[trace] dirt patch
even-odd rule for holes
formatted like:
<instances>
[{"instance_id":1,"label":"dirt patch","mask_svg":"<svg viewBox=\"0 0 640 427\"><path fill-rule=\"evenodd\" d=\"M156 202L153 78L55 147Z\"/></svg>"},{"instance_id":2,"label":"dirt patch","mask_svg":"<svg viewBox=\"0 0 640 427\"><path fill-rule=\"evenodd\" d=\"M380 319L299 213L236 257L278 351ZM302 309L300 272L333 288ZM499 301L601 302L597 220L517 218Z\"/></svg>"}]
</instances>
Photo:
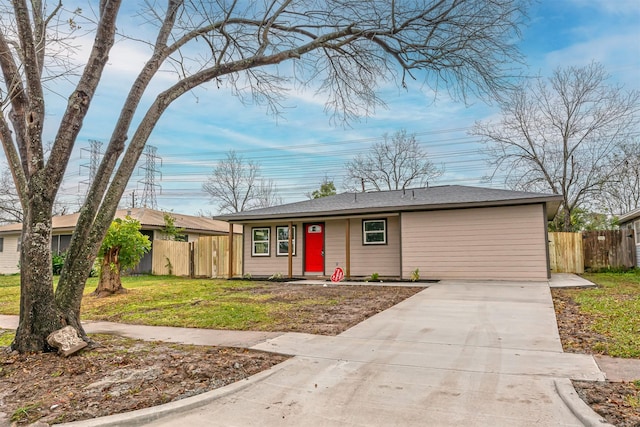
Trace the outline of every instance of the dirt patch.
<instances>
[{"instance_id":1,"label":"dirt patch","mask_svg":"<svg viewBox=\"0 0 640 427\"><path fill-rule=\"evenodd\" d=\"M633 383L623 382L603 382L573 381L573 384L579 396L597 412L611 423L619 427L636 427L640 426L640 413L637 406L640 405L640 388Z\"/></svg>"},{"instance_id":2,"label":"dirt patch","mask_svg":"<svg viewBox=\"0 0 640 427\"><path fill-rule=\"evenodd\" d=\"M601 382L573 381L574 387L581 398L609 422L619 427L640 427L640 382L615 382L607 381ZM552 289L552 293L560 336L564 351L573 353L602 354L601 348L606 347L598 344L606 343L607 337L590 329L594 319L590 316L579 311L579 306L573 299L570 291L559 289Z\"/></svg>"},{"instance_id":3,"label":"dirt patch","mask_svg":"<svg viewBox=\"0 0 640 427\"><path fill-rule=\"evenodd\" d=\"M50 424L87 419L150 407L206 392L246 378L286 360L285 356L269 353L233 348L176 345L167 343L138 341L107 335L92 336L101 346L84 350L68 359L52 354L17 355L0 348L0 413L0 427L14 423L24 425L37 421ZM252 292L269 292L280 303L311 300L309 304L304 304L298 313L281 316L272 330L335 335L371 316L390 307L424 289L417 287L290 285L275 283L256 288ZM332 301L331 304L313 304L312 299L321 295Z\"/></svg>"},{"instance_id":4,"label":"dirt patch","mask_svg":"<svg viewBox=\"0 0 640 427\"><path fill-rule=\"evenodd\" d=\"M0 358L0 398L5 415L4 424L15 421L19 426L37 421L52 424L99 417L153 406L177 400L240 381L285 360L284 356L243 349L177 345L155 342L142 342L114 336L100 335L94 337L102 346L65 358L50 353L27 355L8 354L5 350Z\"/></svg>"}]
</instances>

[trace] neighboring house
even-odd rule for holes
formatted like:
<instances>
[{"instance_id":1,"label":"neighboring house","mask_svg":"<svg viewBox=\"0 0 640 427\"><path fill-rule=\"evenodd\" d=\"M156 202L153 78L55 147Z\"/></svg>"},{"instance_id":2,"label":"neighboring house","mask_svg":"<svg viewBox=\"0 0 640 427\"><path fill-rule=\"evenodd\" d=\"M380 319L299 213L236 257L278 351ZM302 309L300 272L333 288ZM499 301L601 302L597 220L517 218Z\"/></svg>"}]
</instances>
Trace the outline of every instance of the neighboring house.
<instances>
[{"instance_id":1,"label":"neighboring house","mask_svg":"<svg viewBox=\"0 0 640 427\"><path fill-rule=\"evenodd\" d=\"M640 267L640 208L627 213L620 216L619 219L620 228L634 230L635 237L636 253L636 266Z\"/></svg>"},{"instance_id":2,"label":"neighboring house","mask_svg":"<svg viewBox=\"0 0 640 427\"><path fill-rule=\"evenodd\" d=\"M128 216L140 222L142 233L148 236L152 244L151 251L144 256L132 273L151 273L153 256L153 241L165 238L163 231L165 225L164 218L164 212L145 208L134 208L126 210L118 210L115 218L124 218ZM200 236L223 235L228 235L230 230L230 224L223 221L201 217L185 215L168 212L175 220L175 226L184 229L181 239L185 241L196 241ZM20 256L19 249L22 224L11 224L0 227L0 274L10 274L19 272L18 264ZM71 235L80 214L76 214L57 216L52 218L52 249L54 253L66 252L71 240ZM232 231L237 234L243 232L241 227L235 226Z\"/></svg>"},{"instance_id":3,"label":"neighboring house","mask_svg":"<svg viewBox=\"0 0 640 427\"><path fill-rule=\"evenodd\" d=\"M365 277L377 272L381 277L408 279L417 268L421 279L493 279L546 280L550 276L547 231L547 221L554 217L562 197L555 195L461 186L438 186L427 188L361 193L344 193L333 196L221 216L223 220L243 225L243 273L256 277L276 274L312 277L331 275L337 266L343 269L347 277ZM293 229L290 246L288 229Z\"/></svg>"}]
</instances>

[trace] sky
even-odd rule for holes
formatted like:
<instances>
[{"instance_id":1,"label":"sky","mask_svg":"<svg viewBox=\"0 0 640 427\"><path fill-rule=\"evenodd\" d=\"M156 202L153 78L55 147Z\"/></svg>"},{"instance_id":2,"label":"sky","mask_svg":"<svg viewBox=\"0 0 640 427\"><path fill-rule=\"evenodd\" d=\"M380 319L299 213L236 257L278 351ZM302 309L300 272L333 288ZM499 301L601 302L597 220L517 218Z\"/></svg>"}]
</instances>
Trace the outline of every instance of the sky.
<instances>
[{"instance_id":1,"label":"sky","mask_svg":"<svg viewBox=\"0 0 640 427\"><path fill-rule=\"evenodd\" d=\"M486 177L491 174L483 144L467 133L476 121L490 120L499 114L498 107L472 98L465 103L453 100L441 92L437 97L419 82L411 82L406 90L391 84L383 85L379 93L387 108L377 108L371 116L345 125L333 123L320 100L308 92L291 93L280 116L274 117L262 106L243 103L229 91L212 87L200 89L177 100L165 113L147 143L156 149L154 181L157 208L185 214L217 214L218 207L202 190L202 185L218 162L232 149L245 159L260 163L262 177L273 180L284 203L308 199L306 194L318 189L325 176L334 182L339 192L344 190L345 163L359 153L364 153L375 143L400 130L413 134L432 161L444 169L443 175L430 185L446 185L450 184L503 187L499 175L489 182ZM611 76L610 82L622 84L628 90L640 90L640 2L635 0L539 0L530 8L528 25L522 28L522 38L518 43L526 61L525 74L549 76L555 67L572 65L583 66L593 61L601 62ZM89 141L96 140L106 143L129 84L145 58L136 47L125 42L118 42L110 55L110 63L80 135L59 195L62 201L73 206L83 196L89 176ZM144 155L123 198L123 205L140 204L147 172ZM138 25L135 16L123 13L121 25ZM44 135L53 135L56 120L52 120Z\"/></svg>"}]
</instances>

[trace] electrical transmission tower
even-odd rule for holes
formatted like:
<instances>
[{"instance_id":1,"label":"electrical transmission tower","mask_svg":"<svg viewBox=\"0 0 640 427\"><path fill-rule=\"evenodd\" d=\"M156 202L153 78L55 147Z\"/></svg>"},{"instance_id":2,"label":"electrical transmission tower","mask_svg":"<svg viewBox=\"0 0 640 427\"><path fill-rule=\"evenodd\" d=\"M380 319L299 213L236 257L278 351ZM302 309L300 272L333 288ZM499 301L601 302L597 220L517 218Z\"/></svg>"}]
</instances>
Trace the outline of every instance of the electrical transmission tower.
<instances>
[{"instance_id":1,"label":"electrical transmission tower","mask_svg":"<svg viewBox=\"0 0 640 427\"><path fill-rule=\"evenodd\" d=\"M157 147L149 145L147 145L144 153L145 159L145 164L139 168L145 171L145 179L138 181L144 183L142 196L140 201L141 206L153 209L157 209L156 191L156 187L160 188L161 192L161 186L155 183L155 178L156 174L162 174L156 167L156 160L160 159L160 165L162 165L162 159L156 155Z\"/></svg>"},{"instance_id":2,"label":"electrical transmission tower","mask_svg":"<svg viewBox=\"0 0 640 427\"><path fill-rule=\"evenodd\" d=\"M102 142L95 140L89 140L90 145L90 149L82 148L81 151L81 158L82 156L82 152L89 152L89 163L80 165L81 169L83 168L87 168L89 172L89 177L85 180L79 182L82 184L86 184L87 188L87 194L96 176L100 160L100 156L102 155L101 147L102 149Z\"/></svg>"}]
</instances>

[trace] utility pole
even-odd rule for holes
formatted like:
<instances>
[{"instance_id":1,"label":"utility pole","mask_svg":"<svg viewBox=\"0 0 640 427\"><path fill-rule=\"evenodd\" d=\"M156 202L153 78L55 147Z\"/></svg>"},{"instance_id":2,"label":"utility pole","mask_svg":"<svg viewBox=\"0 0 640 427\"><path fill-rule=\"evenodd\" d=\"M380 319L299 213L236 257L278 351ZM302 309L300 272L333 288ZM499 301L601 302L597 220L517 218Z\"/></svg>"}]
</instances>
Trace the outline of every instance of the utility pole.
<instances>
[{"instance_id":1,"label":"utility pole","mask_svg":"<svg viewBox=\"0 0 640 427\"><path fill-rule=\"evenodd\" d=\"M147 207L153 209L157 209L156 191L156 187L162 188L160 185L155 183L155 178L156 174L162 174L156 167L156 160L160 159L160 165L162 165L162 159L156 155L157 147L149 145L147 145L144 153L145 159L145 164L139 168L145 171L145 179L138 181L144 183L143 192L140 204L143 207Z\"/></svg>"}]
</instances>

